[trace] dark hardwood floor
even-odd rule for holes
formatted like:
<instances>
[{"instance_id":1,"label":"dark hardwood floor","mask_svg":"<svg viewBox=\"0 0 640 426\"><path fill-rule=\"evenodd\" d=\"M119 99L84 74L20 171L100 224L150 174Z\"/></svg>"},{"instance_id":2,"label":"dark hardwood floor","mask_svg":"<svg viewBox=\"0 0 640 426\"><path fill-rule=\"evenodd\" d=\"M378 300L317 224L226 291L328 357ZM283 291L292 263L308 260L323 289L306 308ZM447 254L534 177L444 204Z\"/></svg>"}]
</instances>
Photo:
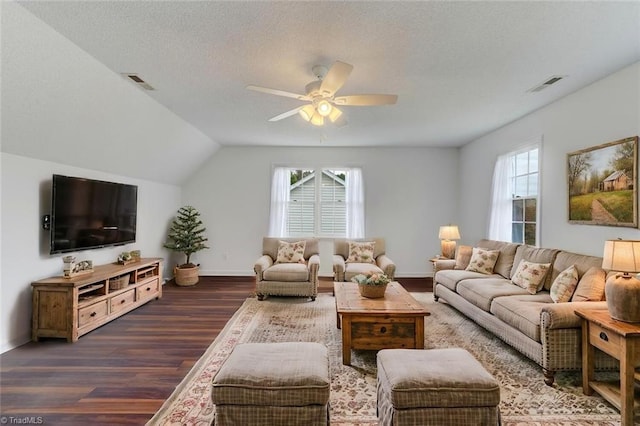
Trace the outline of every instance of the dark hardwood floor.
<instances>
[{"instance_id":1,"label":"dark hardwood floor","mask_svg":"<svg viewBox=\"0 0 640 426\"><path fill-rule=\"evenodd\" d=\"M169 281L163 288L163 298L151 302L83 336L75 343L68 343L61 339L44 339L39 343L31 342L0 355L0 422L8 424L83 425L143 425L148 421L204 352L247 297L252 296L254 283L251 277L203 277L195 287L180 287ZM431 280L422 278L397 279L410 291L431 291ZM332 284L330 279L321 279L320 292L331 292Z\"/></svg>"}]
</instances>

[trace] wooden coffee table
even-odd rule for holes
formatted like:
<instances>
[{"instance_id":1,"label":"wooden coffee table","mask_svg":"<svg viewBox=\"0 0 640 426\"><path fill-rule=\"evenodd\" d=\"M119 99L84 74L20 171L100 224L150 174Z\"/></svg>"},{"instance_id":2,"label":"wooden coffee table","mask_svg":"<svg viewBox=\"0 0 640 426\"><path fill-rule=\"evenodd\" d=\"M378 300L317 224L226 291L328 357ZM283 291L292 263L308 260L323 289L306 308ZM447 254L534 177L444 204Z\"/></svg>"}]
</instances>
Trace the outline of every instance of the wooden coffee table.
<instances>
[{"instance_id":1,"label":"wooden coffee table","mask_svg":"<svg viewBox=\"0 0 640 426\"><path fill-rule=\"evenodd\" d=\"M429 316L429 312L418 302L397 282L389 282L384 298L374 299L365 298L360 295L357 284L350 282L334 282L337 317L337 327L342 329L343 364L349 365L351 361L351 349L358 349L375 350L389 348L407 348L424 349L424 317Z\"/></svg>"}]
</instances>

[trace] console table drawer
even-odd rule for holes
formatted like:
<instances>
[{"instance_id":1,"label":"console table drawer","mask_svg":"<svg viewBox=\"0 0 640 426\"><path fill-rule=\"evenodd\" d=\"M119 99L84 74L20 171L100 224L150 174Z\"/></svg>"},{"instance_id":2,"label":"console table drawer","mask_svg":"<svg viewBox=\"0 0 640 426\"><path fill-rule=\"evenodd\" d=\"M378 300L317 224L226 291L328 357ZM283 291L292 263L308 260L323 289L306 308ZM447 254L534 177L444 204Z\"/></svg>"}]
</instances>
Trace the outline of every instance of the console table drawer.
<instances>
[{"instance_id":1,"label":"console table drawer","mask_svg":"<svg viewBox=\"0 0 640 426\"><path fill-rule=\"evenodd\" d=\"M110 299L111 301L111 313L117 312L127 308L135 303L135 291L136 290L132 289L128 291L120 294Z\"/></svg>"},{"instance_id":2,"label":"console table drawer","mask_svg":"<svg viewBox=\"0 0 640 426\"><path fill-rule=\"evenodd\" d=\"M140 300L157 296L159 287L159 279L154 279L156 280L151 281L136 288L136 300Z\"/></svg>"},{"instance_id":3,"label":"console table drawer","mask_svg":"<svg viewBox=\"0 0 640 426\"><path fill-rule=\"evenodd\" d=\"M104 318L108 315L108 302L109 301L106 300L78 309L78 327L82 327L93 322L98 321Z\"/></svg>"}]
</instances>

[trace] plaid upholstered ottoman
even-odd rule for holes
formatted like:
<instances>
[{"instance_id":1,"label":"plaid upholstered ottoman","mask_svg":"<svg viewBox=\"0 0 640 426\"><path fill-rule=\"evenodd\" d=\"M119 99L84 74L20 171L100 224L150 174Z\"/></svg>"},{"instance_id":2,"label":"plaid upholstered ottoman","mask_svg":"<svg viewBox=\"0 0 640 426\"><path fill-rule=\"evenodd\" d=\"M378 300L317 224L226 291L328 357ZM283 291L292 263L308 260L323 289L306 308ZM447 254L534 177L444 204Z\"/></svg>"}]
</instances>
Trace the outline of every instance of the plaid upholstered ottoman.
<instances>
[{"instance_id":1,"label":"plaid upholstered ottoman","mask_svg":"<svg viewBox=\"0 0 640 426\"><path fill-rule=\"evenodd\" d=\"M498 425L500 420L499 406L500 396L499 384L469 352L459 348L425 350L407 349L387 349L379 351L377 355L377 408L381 426L413 425L417 426L472 425Z\"/></svg>"},{"instance_id":2,"label":"plaid upholstered ottoman","mask_svg":"<svg viewBox=\"0 0 640 426\"><path fill-rule=\"evenodd\" d=\"M311 426L329 425L328 405L330 388L328 353L326 347L318 343L304 342L292 342L288 343L244 343L236 346L213 379L212 400L216 406L215 426L237 425L250 426L298 425Z\"/></svg>"}]
</instances>

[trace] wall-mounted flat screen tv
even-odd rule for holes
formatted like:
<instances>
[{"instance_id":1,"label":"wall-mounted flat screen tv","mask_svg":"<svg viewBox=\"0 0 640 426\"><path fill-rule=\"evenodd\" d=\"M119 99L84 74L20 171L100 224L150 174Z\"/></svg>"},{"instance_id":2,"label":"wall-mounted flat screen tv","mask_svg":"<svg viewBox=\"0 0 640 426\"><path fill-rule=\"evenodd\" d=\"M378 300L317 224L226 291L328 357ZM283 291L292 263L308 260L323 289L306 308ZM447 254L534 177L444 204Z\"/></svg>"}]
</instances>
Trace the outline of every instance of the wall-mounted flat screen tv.
<instances>
[{"instance_id":1,"label":"wall-mounted flat screen tv","mask_svg":"<svg viewBox=\"0 0 640 426\"><path fill-rule=\"evenodd\" d=\"M51 236L50 254L63 253L133 243L136 239L137 193L137 186L126 184L59 175L53 175L52 188Z\"/></svg>"}]
</instances>

